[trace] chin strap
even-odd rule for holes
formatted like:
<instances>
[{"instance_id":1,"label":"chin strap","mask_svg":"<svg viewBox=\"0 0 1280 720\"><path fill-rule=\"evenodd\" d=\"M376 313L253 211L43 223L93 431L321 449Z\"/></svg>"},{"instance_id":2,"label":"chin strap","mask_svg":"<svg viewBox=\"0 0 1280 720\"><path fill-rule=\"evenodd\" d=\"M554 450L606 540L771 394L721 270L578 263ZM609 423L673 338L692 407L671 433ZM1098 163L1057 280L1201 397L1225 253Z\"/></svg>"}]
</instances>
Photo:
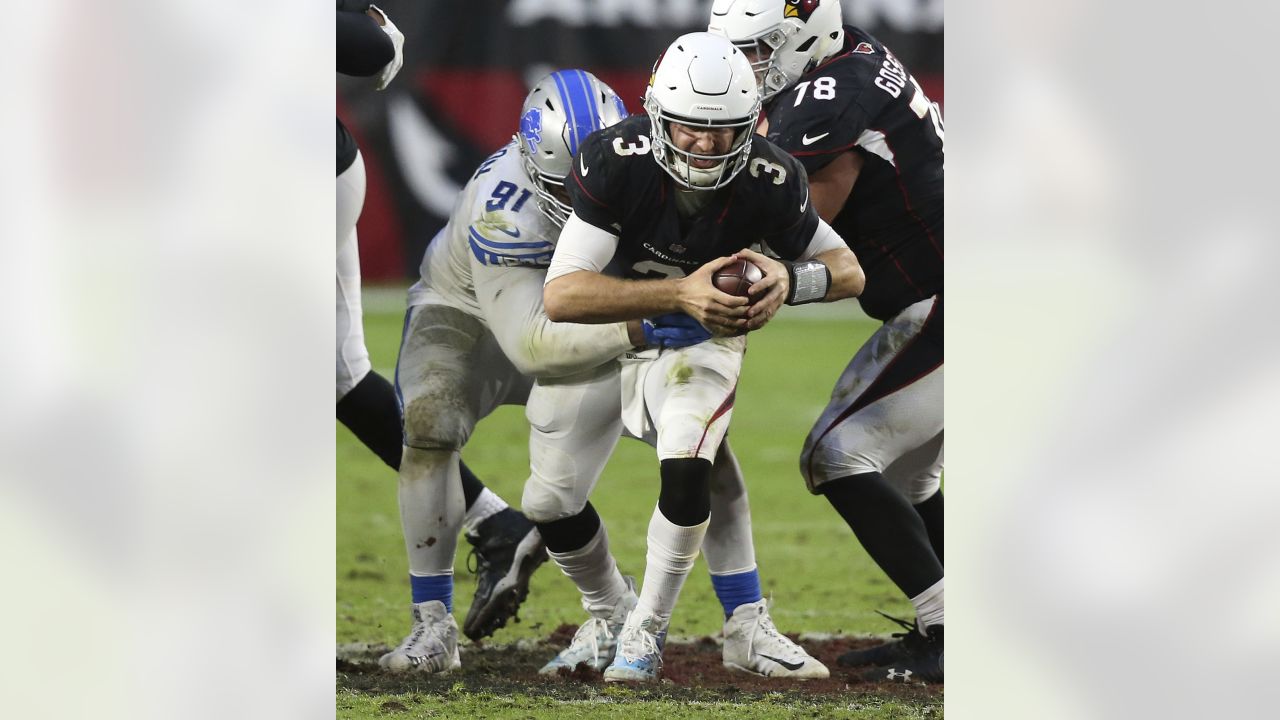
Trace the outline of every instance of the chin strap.
<instances>
[{"instance_id":1,"label":"chin strap","mask_svg":"<svg viewBox=\"0 0 1280 720\"><path fill-rule=\"evenodd\" d=\"M787 268L790 281L790 288L788 297L785 302L789 305L797 305L815 302L823 300L826 296L831 284L831 274L829 268L823 263L817 260L795 263L784 263Z\"/></svg>"}]
</instances>

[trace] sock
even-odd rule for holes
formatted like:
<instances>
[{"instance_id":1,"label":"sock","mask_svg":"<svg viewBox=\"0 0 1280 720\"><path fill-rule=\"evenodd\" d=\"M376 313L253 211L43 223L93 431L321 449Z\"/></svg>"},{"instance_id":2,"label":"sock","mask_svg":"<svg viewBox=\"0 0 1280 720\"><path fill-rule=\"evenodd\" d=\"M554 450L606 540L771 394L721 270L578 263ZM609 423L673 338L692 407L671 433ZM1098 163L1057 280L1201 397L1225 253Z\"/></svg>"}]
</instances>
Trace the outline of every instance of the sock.
<instances>
[{"instance_id":1,"label":"sock","mask_svg":"<svg viewBox=\"0 0 1280 720\"><path fill-rule=\"evenodd\" d=\"M505 501L487 488L483 488L474 503L470 505L466 512L463 527L465 532L469 535L477 535L480 524L493 515L509 507Z\"/></svg>"},{"instance_id":2,"label":"sock","mask_svg":"<svg viewBox=\"0 0 1280 720\"><path fill-rule=\"evenodd\" d=\"M464 515L461 485L458 475L458 453L446 450L425 450L406 447L399 478L398 495L402 527L411 576L425 577L450 576L450 584L458 538Z\"/></svg>"},{"instance_id":3,"label":"sock","mask_svg":"<svg viewBox=\"0 0 1280 720\"><path fill-rule=\"evenodd\" d=\"M710 485L710 522L702 547L702 553L714 581L714 576L735 574L750 571L756 568L749 503L745 486L738 466L725 441L721 446L712 470Z\"/></svg>"},{"instance_id":4,"label":"sock","mask_svg":"<svg viewBox=\"0 0 1280 720\"><path fill-rule=\"evenodd\" d=\"M916 597L943 578L943 568L932 550L923 521L906 498L893 487L876 471L832 480L820 486L819 490L848 524L869 555L907 597Z\"/></svg>"},{"instance_id":5,"label":"sock","mask_svg":"<svg viewBox=\"0 0 1280 720\"><path fill-rule=\"evenodd\" d=\"M726 619L730 617L735 609L741 605L760 601L763 597L758 570L753 568L749 571L725 575L711 575L711 581L716 595L723 607Z\"/></svg>"},{"instance_id":6,"label":"sock","mask_svg":"<svg viewBox=\"0 0 1280 720\"><path fill-rule=\"evenodd\" d=\"M400 411L394 388L387 380L376 372L370 371L356 386L338 401L336 411L337 417L350 431L391 468L398 470L400 466L403 440Z\"/></svg>"},{"instance_id":7,"label":"sock","mask_svg":"<svg viewBox=\"0 0 1280 720\"><path fill-rule=\"evenodd\" d=\"M647 543L648 547L645 574L638 604L628 621L637 623L649 616L653 616L657 621L651 629L655 632L664 631L668 624L680 592L697 556L709 522L705 519L700 523L689 527L676 525L666 518L660 508L655 508L648 528Z\"/></svg>"},{"instance_id":8,"label":"sock","mask_svg":"<svg viewBox=\"0 0 1280 720\"><path fill-rule=\"evenodd\" d=\"M930 543L939 562L943 563L943 522L944 518L943 505L943 495L940 489L927 499L914 506L917 513L922 519L925 525Z\"/></svg>"},{"instance_id":9,"label":"sock","mask_svg":"<svg viewBox=\"0 0 1280 720\"><path fill-rule=\"evenodd\" d=\"M925 630L931 626L944 624L944 579L939 579L936 583L920 594L910 599L916 610L917 618L917 624L921 634L925 634Z\"/></svg>"},{"instance_id":10,"label":"sock","mask_svg":"<svg viewBox=\"0 0 1280 720\"><path fill-rule=\"evenodd\" d=\"M583 608L594 616L608 618L628 590L626 582L617 567L615 559L611 554L606 530L601 523L592 538L581 548L562 553L548 550L549 557L581 592Z\"/></svg>"},{"instance_id":11,"label":"sock","mask_svg":"<svg viewBox=\"0 0 1280 720\"><path fill-rule=\"evenodd\" d=\"M452 613L453 581L453 574L422 576L416 575L411 572L410 577L412 600L414 604L436 600L443 602L448 612Z\"/></svg>"},{"instance_id":12,"label":"sock","mask_svg":"<svg viewBox=\"0 0 1280 720\"><path fill-rule=\"evenodd\" d=\"M460 461L460 471L466 507L469 511L482 492L486 489L484 484L479 480L465 463Z\"/></svg>"}]
</instances>

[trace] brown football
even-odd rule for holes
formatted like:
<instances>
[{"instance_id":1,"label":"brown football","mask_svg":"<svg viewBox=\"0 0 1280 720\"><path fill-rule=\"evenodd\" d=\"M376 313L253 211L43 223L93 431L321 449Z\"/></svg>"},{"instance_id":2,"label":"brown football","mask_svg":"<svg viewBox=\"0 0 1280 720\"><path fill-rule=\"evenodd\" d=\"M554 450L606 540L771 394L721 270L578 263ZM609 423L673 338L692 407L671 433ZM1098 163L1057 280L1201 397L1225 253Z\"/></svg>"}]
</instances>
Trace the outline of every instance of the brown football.
<instances>
[{"instance_id":1,"label":"brown football","mask_svg":"<svg viewBox=\"0 0 1280 720\"><path fill-rule=\"evenodd\" d=\"M749 288L763 277L762 271L755 265L744 259L740 259L716 271L713 275L713 283L717 289L731 295L746 297Z\"/></svg>"}]
</instances>

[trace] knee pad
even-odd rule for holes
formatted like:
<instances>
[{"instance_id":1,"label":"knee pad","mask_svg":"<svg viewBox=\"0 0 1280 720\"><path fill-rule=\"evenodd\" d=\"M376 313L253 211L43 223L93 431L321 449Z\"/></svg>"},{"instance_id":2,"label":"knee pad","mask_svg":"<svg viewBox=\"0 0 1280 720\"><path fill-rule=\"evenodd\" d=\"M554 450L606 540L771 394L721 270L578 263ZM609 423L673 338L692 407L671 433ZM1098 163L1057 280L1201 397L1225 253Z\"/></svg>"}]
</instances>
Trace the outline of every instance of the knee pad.
<instances>
[{"instance_id":1,"label":"knee pad","mask_svg":"<svg viewBox=\"0 0 1280 720\"><path fill-rule=\"evenodd\" d=\"M530 520L538 524L554 522L580 514L587 505L585 496L581 497L570 487L540 481L535 477L531 477L525 484L521 500L521 512Z\"/></svg>"},{"instance_id":2,"label":"knee pad","mask_svg":"<svg viewBox=\"0 0 1280 720\"><path fill-rule=\"evenodd\" d=\"M451 397L450 392L441 385L440 392L421 396L407 402L403 413L405 444L413 448L435 450L460 451L466 444L474 428L476 420L465 402L460 393L454 393L457 397Z\"/></svg>"}]
</instances>

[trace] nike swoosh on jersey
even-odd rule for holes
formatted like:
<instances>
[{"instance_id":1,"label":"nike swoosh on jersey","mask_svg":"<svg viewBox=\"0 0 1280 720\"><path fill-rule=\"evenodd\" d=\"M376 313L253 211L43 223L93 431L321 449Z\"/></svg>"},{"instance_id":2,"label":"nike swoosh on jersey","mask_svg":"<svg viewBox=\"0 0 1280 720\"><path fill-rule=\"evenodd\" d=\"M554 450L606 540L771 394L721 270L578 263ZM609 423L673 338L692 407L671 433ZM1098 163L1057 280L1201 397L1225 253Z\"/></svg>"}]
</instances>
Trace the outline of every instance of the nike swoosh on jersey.
<instances>
[{"instance_id":1,"label":"nike swoosh on jersey","mask_svg":"<svg viewBox=\"0 0 1280 720\"><path fill-rule=\"evenodd\" d=\"M797 670L803 667L803 663L793 663L770 656L761 654L761 657L768 659L792 671Z\"/></svg>"},{"instance_id":2,"label":"nike swoosh on jersey","mask_svg":"<svg viewBox=\"0 0 1280 720\"><path fill-rule=\"evenodd\" d=\"M579 156L580 166L580 175L584 177L588 174L589 170L585 165L585 158L581 155Z\"/></svg>"},{"instance_id":3,"label":"nike swoosh on jersey","mask_svg":"<svg viewBox=\"0 0 1280 720\"><path fill-rule=\"evenodd\" d=\"M811 138L806 134L802 135L802 144L807 146L822 139L830 134L828 131L819 135L815 136Z\"/></svg>"}]
</instances>

